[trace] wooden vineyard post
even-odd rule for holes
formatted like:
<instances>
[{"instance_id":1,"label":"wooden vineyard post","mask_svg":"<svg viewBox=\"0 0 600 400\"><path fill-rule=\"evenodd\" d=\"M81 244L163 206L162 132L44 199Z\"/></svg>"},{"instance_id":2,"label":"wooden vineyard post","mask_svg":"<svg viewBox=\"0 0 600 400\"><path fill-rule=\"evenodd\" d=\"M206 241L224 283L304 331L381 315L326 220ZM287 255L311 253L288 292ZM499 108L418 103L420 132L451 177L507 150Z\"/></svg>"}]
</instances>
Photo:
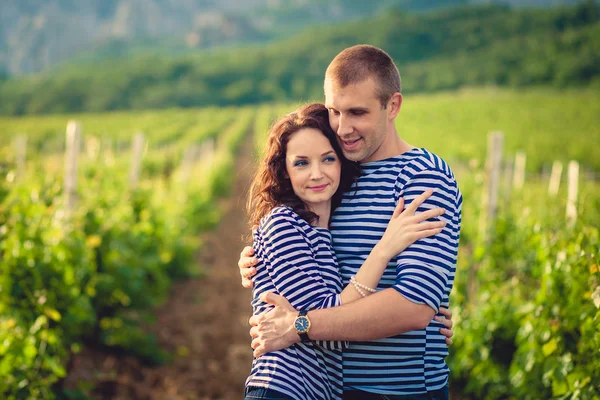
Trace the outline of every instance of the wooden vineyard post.
<instances>
[{"instance_id":1,"label":"wooden vineyard post","mask_svg":"<svg viewBox=\"0 0 600 400\"><path fill-rule=\"evenodd\" d=\"M105 165L111 166L114 165L115 161L114 148L114 143L112 139L110 138L105 138L103 139L102 140L101 149Z\"/></svg>"},{"instance_id":2,"label":"wooden vineyard post","mask_svg":"<svg viewBox=\"0 0 600 400\"><path fill-rule=\"evenodd\" d=\"M202 163L203 168L210 169L213 161L215 149L215 138L206 138L200 146L200 159Z\"/></svg>"},{"instance_id":3,"label":"wooden vineyard post","mask_svg":"<svg viewBox=\"0 0 600 400\"><path fill-rule=\"evenodd\" d=\"M16 164L16 177L18 180L22 180L25 172L26 158L26 145L27 139L25 135L20 135L16 137L14 145L15 146Z\"/></svg>"},{"instance_id":4,"label":"wooden vineyard post","mask_svg":"<svg viewBox=\"0 0 600 400\"><path fill-rule=\"evenodd\" d=\"M479 224L479 237L485 243L489 242L491 232L494 226L498 203L498 196L501 173L501 168L504 134L501 132L492 132L488 137L488 148L486 164L486 180L484 185L484 189L482 201L482 207Z\"/></svg>"},{"instance_id":5,"label":"wooden vineyard post","mask_svg":"<svg viewBox=\"0 0 600 400\"><path fill-rule=\"evenodd\" d=\"M486 246L490 243L491 235L495 225L495 221L498 203L498 195L501 177L501 169L504 135L501 131L491 132L488 136L488 142L487 155L485 165L485 176L479 220L477 247ZM478 288L478 283L477 276L481 261L477 261L469 268L467 280L467 291L466 295L467 299L473 298L477 292Z\"/></svg>"},{"instance_id":6,"label":"wooden vineyard post","mask_svg":"<svg viewBox=\"0 0 600 400\"><path fill-rule=\"evenodd\" d=\"M98 138L94 136L93 136L86 138L85 145L86 155L90 160L95 161L98 159L100 148L100 142Z\"/></svg>"},{"instance_id":7,"label":"wooden vineyard post","mask_svg":"<svg viewBox=\"0 0 600 400\"><path fill-rule=\"evenodd\" d=\"M77 171L77 164L80 146L81 134L81 124L76 121L69 121L66 132L66 144L65 165L64 184L65 210L66 214L71 214L75 207L76 197Z\"/></svg>"},{"instance_id":8,"label":"wooden vineyard post","mask_svg":"<svg viewBox=\"0 0 600 400\"><path fill-rule=\"evenodd\" d=\"M558 194L562 172L563 166L560 161L554 161L552 167L550 179L548 188L548 192L549 196L554 197Z\"/></svg>"},{"instance_id":9,"label":"wooden vineyard post","mask_svg":"<svg viewBox=\"0 0 600 400\"><path fill-rule=\"evenodd\" d=\"M515 157L514 169L513 182L513 186L515 190L519 190L523 188L525 179L526 154L525 152L521 151L517 151Z\"/></svg>"},{"instance_id":10,"label":"wooden vineyard post","mask_svg":"<svg viewBox=\"0 0 600 400\"><path fill-rule=\"evenodd\" d=\"M182 163L181 174L181 182L186 186L190 181L194 165L199 152L199 147L195 143L186 149Z\"/></svg>"},{"instance_id":11,"label":"wooden vineyard post","mask_svg":"<svg viewBox=\"0 0 600 400\"><path fill-rule=\"evenodd\" d=\"M514 172L513 174L514 168L513 159L508 158L506 161L504 166L503 179L504 183L503 184L503 195L505 203L505 207L509 207L511 198L512 190L512 183Z\"/></svg>"},{"instance_id":12,"label":"wooden vineyard post","mask_svg":"<svg viewBox=\"0 0 600 400\"><path fill-rule=\"evenodd\" d=\"M132 161L130 170L129 179L130 188L133 189L136 187L140 177L141 165L145 142L143 133L140 132L135 135L132 146Z\"/></svg>"},{"instance_id":13,"label":"wooden vineyard post","mask_svg":"<svg viewBox=\"0 0 600 400\"><path fill-rule=\"evenodd\" d=\"M578 162L574 161L570 161L568 165L568 194L566 210L566 216L567 226L571 227L574 225L577 218L577 208L576 206L577 202L578 190L579 170L579 166Z\"/></svg>"}]
</instances>

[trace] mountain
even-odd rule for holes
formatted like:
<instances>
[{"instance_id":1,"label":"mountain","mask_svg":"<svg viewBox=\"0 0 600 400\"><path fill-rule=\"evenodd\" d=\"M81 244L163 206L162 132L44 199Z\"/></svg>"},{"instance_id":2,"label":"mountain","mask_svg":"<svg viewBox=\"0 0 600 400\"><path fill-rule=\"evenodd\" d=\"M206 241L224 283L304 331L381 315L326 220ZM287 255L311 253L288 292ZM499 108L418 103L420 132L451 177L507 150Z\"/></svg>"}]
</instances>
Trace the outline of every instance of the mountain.
<instances>
[{"instance_id":1,"label":"mountain","mask_svg":"<svg viewBox=\"0 0 600 400\"><path fill-rule=\"evenodd\" d=\"M208 48L263 42L285 37L316 24L331 24L374 15L392 7L415 12L474 3L509 3L515 6L531 5L540 6L575 3L576 0L374 0L366 2L362 0L2 0L0 7L0 77L38 72L72 59L96 59L125 57L139 53L181 54Z\"/></svg>"},{"instance_id":2,"label":"mountain","mask_svg":"<svg viewBox=\"0 0 600 400\"><path fill-rule=\"evenodd\" d=\"M552 85L565 88L600 86L600 6L587 3L576 6L542 10L512 9L506 6L469 6L426 13L414 14L393 10L376 16L335 25L314 27L285 39L259 46L222 49L169 57L152 53L123 58L65 65L52 71L0 81L0 115L12 115L200 106L213 105L240 105L264 102L299 101L322 98L323 73L331 59L343 48L360 43L369 43L385 49L397 63L402 75L404 93L455 89L466 86L497 85L517 87L531 85Z\"/></svg>"}]
</instances>

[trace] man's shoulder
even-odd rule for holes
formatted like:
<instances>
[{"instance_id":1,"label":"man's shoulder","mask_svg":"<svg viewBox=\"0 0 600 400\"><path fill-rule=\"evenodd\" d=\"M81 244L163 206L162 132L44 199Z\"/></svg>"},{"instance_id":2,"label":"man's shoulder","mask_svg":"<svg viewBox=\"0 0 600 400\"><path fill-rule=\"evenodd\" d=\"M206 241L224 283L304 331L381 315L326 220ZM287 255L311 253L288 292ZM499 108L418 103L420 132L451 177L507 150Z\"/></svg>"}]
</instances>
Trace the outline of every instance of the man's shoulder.
<instances>
[{"instance_id":1,"label":"man's shoulder","mask_svg":"<svg viewBox=\"0 0 600 400\"><path fill-rule=\"evenodd\" d=\"M404 169L413 174L417 174L429 171L436 172L440 172L453 179L454 179L454 175L448 163L441 157L436 154L431 152L424 148L420 148L418 152L407 162Z\"/></svg>"}]
</instances>

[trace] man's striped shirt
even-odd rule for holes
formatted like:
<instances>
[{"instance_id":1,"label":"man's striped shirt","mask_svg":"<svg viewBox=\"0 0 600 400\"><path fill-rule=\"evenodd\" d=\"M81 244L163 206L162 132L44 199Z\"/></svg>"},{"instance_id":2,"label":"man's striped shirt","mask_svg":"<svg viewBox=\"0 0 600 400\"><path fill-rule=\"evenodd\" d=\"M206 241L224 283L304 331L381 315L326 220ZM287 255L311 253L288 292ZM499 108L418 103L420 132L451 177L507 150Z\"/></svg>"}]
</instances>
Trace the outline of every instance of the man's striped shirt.
<instances>
[{"instance_id":1,"label":"man's striped shirt","mask_svg":"<svg viewBox=\"0 0 600 400\"><path fill-rule=\"evenodd\" d=\"M403 197L407 205L416 197L428 189L435 189L434 194L419 208L418 212L441 206L447 211L439 218L448 222L442 232L432 237L419 240L393 259L388 265L378 286L378 290L393 288L409 300L419 304L427 304L438 313L440 305L447 306L454 279L460 230L462 197L450 168L442 159L424 149L414 149L401 155L389 159L361 164L362 174L349 192L345 193L341 205L334 211L330 228L333 238L333 243L344 285L348 284L351 276L355 275L376 243L381 239L399 198ZM448 353L444 336L439 333L442 324L432 320L427 329L405 333L389 338L365 342L352 342L343 352L344 387L382 394L415 394L440 389L446 385L449 371L444 360Z\"/></svg>"},{"instance_id":2,"label":"man's striped shirt","mask_svg":"<svg viewBox=\"0 0 600 400\"><path fill-rule=\"evenodd\" d=\"M305 310L337 306L341 304L340 293L342 289L338 268L331 244L331 235L328 229L311 226L288 207L277 207L262 219L258 229L254 232L253 243L256 255L260 261L257 267L254 283L252 306L254 315L262 314L273 307L259 300L260 293L271 291L284 296L296 309ZM342 363L341 354L342 342L310 342L297 344L285 349L268 353L254 360L251 373L246 382L246 386L270 388L298 400L341 399L342 389Z\"/></svg>"}]
</instances>

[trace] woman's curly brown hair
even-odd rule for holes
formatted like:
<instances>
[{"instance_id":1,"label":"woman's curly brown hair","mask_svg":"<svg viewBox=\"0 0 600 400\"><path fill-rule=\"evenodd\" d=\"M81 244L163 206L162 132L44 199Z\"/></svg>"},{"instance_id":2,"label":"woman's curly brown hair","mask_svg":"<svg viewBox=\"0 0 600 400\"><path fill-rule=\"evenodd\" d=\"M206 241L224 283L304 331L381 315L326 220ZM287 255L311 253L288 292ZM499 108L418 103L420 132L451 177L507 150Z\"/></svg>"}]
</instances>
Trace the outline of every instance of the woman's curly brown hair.
<instances>
[{"instance_id":1,"label":"woman's curly brown hair","mask_svg":"<svg viewBox=\"0 0 600 400\"><path fill-rule=\"evenodd\" d=\"M352 183L360 174L359 163L350 161L345 158L337 141L337 136L330 126L328 116L328 111L323 104L313 103L301 107L274 123L269 132L266 154L264 160L260 165L252 181L248 195L247 210L250 226L258 225L261 219L275 207L284 205L290 207L302 218L312 224L318 220L318 216L307 208L305 203L294 193L291 182L286 173L286 160L287 144L291 135L304 128L311 128L319 130L326 136L341 162L341 173L340 184L332 199L332 208L337 207L341 201L343 192L349 190Z\"/></svg>"}]
</instances>

